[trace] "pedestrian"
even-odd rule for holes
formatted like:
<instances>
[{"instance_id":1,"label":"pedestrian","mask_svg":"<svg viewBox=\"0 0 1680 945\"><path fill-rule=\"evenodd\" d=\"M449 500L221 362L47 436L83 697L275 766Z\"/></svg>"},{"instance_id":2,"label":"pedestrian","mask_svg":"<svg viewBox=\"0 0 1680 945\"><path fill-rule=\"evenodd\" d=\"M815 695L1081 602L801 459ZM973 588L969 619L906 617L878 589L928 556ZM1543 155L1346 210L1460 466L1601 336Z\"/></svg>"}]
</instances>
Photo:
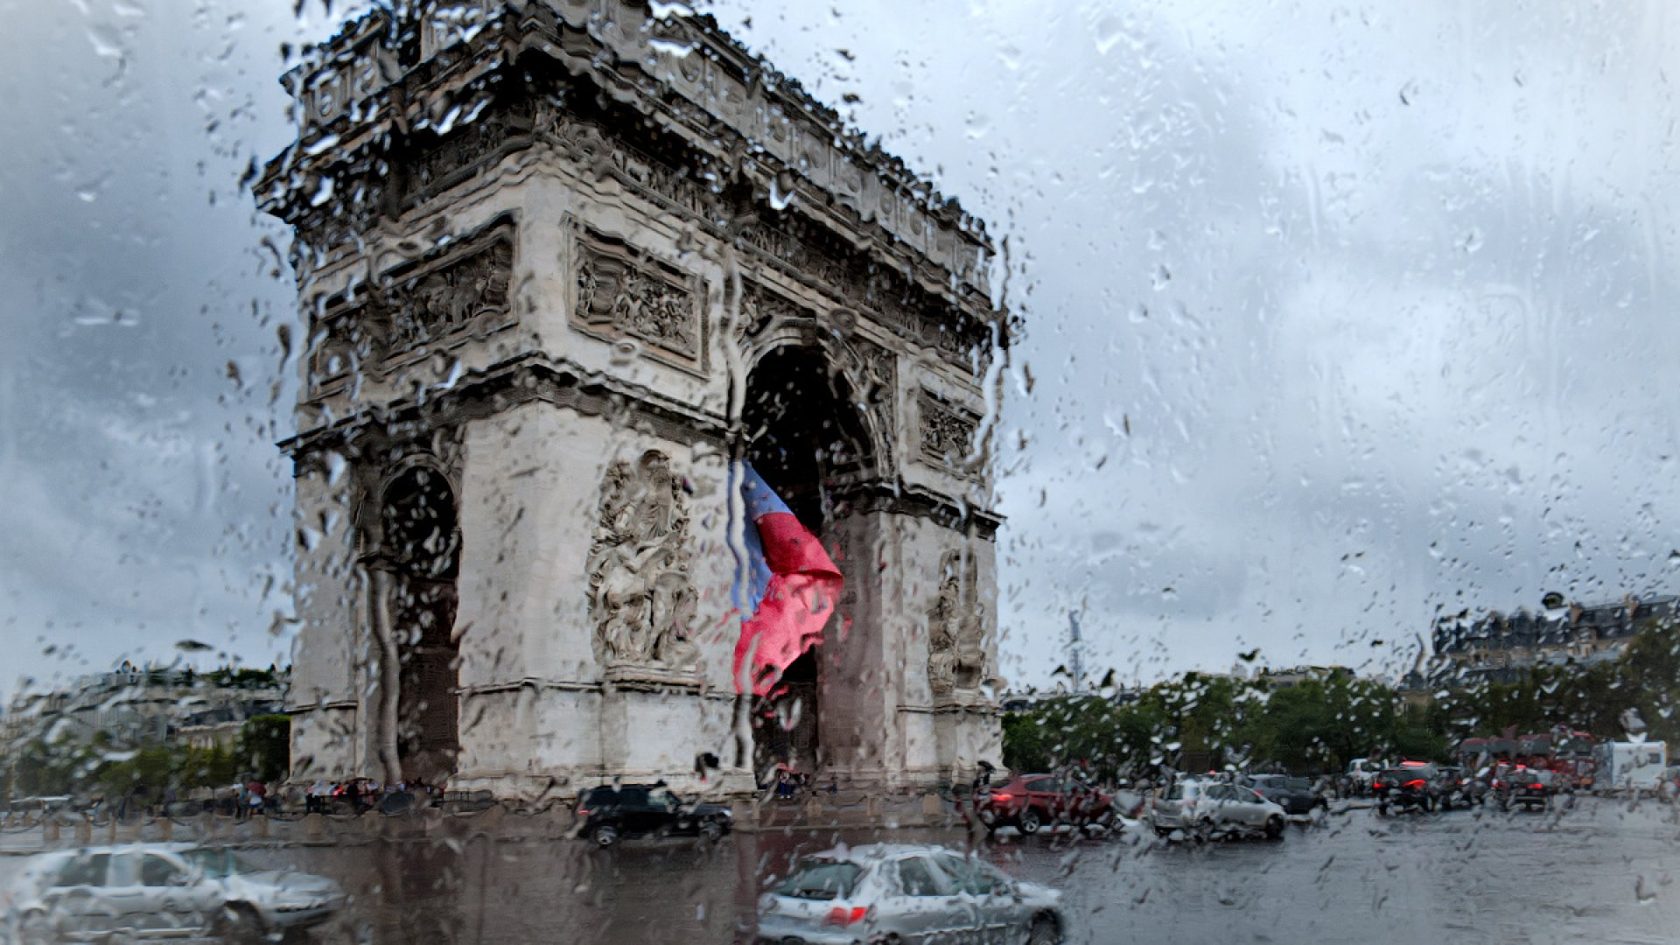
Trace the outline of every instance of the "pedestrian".
<instances>
[{"instance_id":1,"label":"pedestrian","mask_svg":"<svg viewBox=\"0 0 1680 945\"><path fill-rule=\"evenodd\" d=\"M266 784L255 778L251 778L245 785L244 802L249 816L265 813L268 790Z\"/></svg>"}]
</instances>

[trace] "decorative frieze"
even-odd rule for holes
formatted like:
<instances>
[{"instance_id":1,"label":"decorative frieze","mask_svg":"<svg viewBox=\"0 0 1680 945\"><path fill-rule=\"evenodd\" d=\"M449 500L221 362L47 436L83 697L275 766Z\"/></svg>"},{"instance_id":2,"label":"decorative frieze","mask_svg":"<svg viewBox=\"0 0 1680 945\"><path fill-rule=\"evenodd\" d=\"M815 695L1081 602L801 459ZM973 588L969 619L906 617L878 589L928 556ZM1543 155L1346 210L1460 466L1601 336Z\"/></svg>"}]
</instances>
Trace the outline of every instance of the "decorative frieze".
<instances>
[{"instance_id":1,"label":"decorative frieze","mask_svg":"<svg viewBox=\"0 0 1680 945\"><path fill-rule=\"evenodd\" d=\"M599 123L574 115L556 103L541 103L536 126L555 143L561 154L592 174L612 178L639 195L665 207L678 210L701 219L714 219L723 205L721 198L706 184L694 178L687 168L661 160L637 148L620 135L610 133Z\"/></svg>"},{"instance_id":2,"label":"decorative frieze","mask_svg":"<svg viewBox=\"0 0 1680 945\"><path fill-rule=\"evenodd\" d=\"M683 497L682 478L673 472L667 455L650 449L635 462L617 461L608 469L601 486L598 522L587 560L589 607L597 655L603 667L620 670L642 667L671 670L690 670L699 663L699 651L690 639L694 605L689 520Z\"/></svg>"},{"instance_id":3,"label":"decorative frieze","mask_svg":"<svg viewBox=\"0 0 1680 945\"><path fill-rule=\"evenodd\" d=\"M509 314L512 253L511 241L497 239L466 256L425 267L396 283L386 296L385 308L390 317L389 349L398 351L437 341L479 322L494 322Z\"/></svg>"},{"instance_id":4,"label":"decorative frieze","mask_svg":"<svg viewBox=\"0 0 1680 945\"><path fill-rule=\"evenodd\" d=\"M401 170L390 185L395 201L405 204L440 192L470 178L506 155L528 148L533 141L533 121L530 114L514 106L463 105L469 112L476 107L486 108L485 113L460 122L442 137L426 132L417 133L408 143L414 150L411 156L395 164Z\"/></svg>"},{"instance_id":5,"label":"decorative frieze","mask_svg":"<svg viewBox=\"0 0 1680 945\"><path fill-rule=\"evenodd\" d=\"M918 391L917 401L920 430L919 452L923 460L933 465L961 474L967 474L977 466L971 458L981 417L923 388Z\"/></svg>"},{"instance_id":6,"label":"decorative frieze","mask_svg":"<svg viewBox=\"0 0 1680 945\"><path fill-rule=\"evenodd\" d=\"M486 332L507 326L512 320L511 281L515 225L505 220L435 256L391 269L358 296L330 302L319 326L323 332L311 356L312 381L316 388L364 370L384 370L392 357L475 331Z\"/></svg>"},{"instance_id":7,"label":"decorative frieze","mask_svg":"<svg viewBox=\"0 0 1680 945\"><path fill-rule=\"evenodd\" d=\"M687 275L620 240L588 230L578 232L575 260L576 296L573 311L574 323L587 333L609 340L631 339L642 344L650 357L691 370L705 370L704 325L700 302L704 295L697 278Z\"/></svg>"}]
</instances>

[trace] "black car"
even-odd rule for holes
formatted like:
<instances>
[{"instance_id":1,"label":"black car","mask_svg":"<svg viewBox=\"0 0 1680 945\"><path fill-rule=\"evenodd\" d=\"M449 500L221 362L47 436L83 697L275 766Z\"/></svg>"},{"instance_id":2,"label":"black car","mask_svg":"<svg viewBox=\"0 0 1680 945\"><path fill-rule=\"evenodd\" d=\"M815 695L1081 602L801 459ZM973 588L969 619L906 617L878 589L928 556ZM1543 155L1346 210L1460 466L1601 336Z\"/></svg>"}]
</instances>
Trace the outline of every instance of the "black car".
<instances>
[{"instance_id":1,"label":"black car","mask_svg":"<svg viewBox=\"0 0 1680 945\"><path fill-rule=\"evenodd\" d=\"M1249 775L1245 783L1271 801L1284 808L1286 813L1294 816L1310 814L1316 807L1327 807L1327 801L1315 790L1308 779L1276 774Z\"/></svg>"},{"instance_id":2,"label":"black car","mask_svg":"<svg viewBox=\"0 0 1680 945\"><path fill-rule=\"evenodd\" d=\"M1461 766L1444 766L1439 769L1439 777L1441 788L1440 802L1444 811L1456 806L1467 807L1483 803L1488 790L1488 783Z\"/></svg>"},{"instance_id":3,"label":"black car","mask_svg":"<svg viewBox=\"0 0 1680 945\"><path fill-rule=\"evenodd\" d=\"M1372 795L1376 799L1379 814L1387 815L1391 810L1409 810L1432 811L1440 804L1442 797L1442 784L1439 770L1432 765L1415 765L1383 769L1372 780Z\"/></svg>"},{"instance_id":4,"label":"black car","mask_svg":"<svg viewBox=\"0 0 1680 945\"><path fill-rule=\"evenodd\" d=\"M1506 810L1515 805L1528 809L1537 808L1548 808L1550 804L1550 792L1542 773L1523 766L1501 766L1496 769L1490 786L1492 794L1500 810Z\"/></svg>"},{"instance_id":5,"label":"black car","mask_svg":"<svg viewBox=\"0 0 1680 945\"><path fill-rule=\"evenodd\" d=\"M697 836L715 840L731 830L732 814L728 807L714 803L685 804L663 784L639 785L602 786L591 789L581 797L576 813L580 824L577 836L592 840L600 847L612 846L622 838L640 836Z\"/></svg>"}]
</instances>

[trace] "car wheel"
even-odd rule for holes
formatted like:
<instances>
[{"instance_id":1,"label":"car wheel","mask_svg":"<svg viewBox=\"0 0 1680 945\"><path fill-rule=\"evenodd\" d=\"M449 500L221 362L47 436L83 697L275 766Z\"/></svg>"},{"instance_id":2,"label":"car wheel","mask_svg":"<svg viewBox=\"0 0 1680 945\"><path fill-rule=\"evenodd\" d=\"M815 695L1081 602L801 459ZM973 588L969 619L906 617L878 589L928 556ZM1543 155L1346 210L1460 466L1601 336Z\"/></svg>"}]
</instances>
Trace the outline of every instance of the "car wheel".
<instances>
[{"instance_id":1,"label":"car wheel","mask_svg":"<svg viewBox=\"0 0 1680 945\"><path fill-rule=\"evenodd\" d=\"M1276 840L1282 837L1285 827L1285 819L1279 816L1273 815L1268 818L1265 824L1264 831L1266 838L1270 840Z\"/></svg>"},{"instance_id":2,"label":"car wheel","mask_svg":"<svg viewBox=\"0 0 1680 945\"><path fill-rule=\"evenodd\" d=\"M243 904L229 904L223 908L212 929L212 935L217 941L230 945L256 945L265 941L265 932L260 918L252 908Z\"/></svg>"},{"instance_id":3,"label":"car wheel","mask_svg":"<svg viewBox=\"0 0 1680 945\"><path fill-rule=\"evenodd\" d=\"M613 825L600 825L593 829L591 836L598 848L606 848L615 845L619 839L619 830Z\"/></svg>"},{"instance_id":4,"label":"car wheel","mask_svg":"<svg viewBox=\"0 0 1680 945\"><path fill-rule=\"evenodd\" d=\"M1042 817L1035 809L1029 807L1023 810L1019 817L1017 826L1021 833L1027 835L1035 834L1042 827Z\"/></svg>"},{"instance_id":5,"label":"car wheel","mask_svg":"<svg viewBox=\"0 0 1680 945\"><path fill-rule=\"evenodd\" d=\"M56 939L46 913L40 910L32 910L23 914L17 924L19 945L49 945Z\"/></svg>"},{"instance_id":6,"label":"car wheel","mask_svg":"<svg viewBox=\"0 0 1680 945\"><path fill-rule=\"evenodd\" d=\"M1173 832L1172 828L1158 826L1153 829L1158 836L1164 838L1170 837Z\"/></svg>"},{"instance_id":7,"label":"car wheel","mask_svg":"<svg viewBox=\"0 0 1680 945\"><path fill-rule=\"evenodd\" d=\"M1032 923L1027 940L1027 945L1060 945L1062 938L1059 927L1053 918L1047 916L1038 916Z\"/></svg>"},{"instance_id":8,"label":"car wheel","mask_svg":"<svg viewBox=\"0 0 1680 945\"><path fill-rule=\"evenodd\" d=\"M699 827L699 833L701 837L708 841L713 842L720 840L723 834L723 827L717 820L705 820Z\"/></svg>"}]
</instances>

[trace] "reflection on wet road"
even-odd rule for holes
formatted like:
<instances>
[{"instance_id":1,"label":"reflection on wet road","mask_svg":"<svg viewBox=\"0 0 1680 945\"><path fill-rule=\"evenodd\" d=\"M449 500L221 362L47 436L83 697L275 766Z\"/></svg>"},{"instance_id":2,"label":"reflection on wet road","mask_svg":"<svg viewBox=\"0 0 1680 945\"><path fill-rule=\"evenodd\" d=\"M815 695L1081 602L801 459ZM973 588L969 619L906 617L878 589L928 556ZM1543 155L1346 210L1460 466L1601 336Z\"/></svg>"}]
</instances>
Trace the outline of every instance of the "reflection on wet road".
<instances>
[{"instance_id":1,"label":"reflection on wet road","mask_svg":"<svg viewBox=\"0 0 1680 945\"><path fill-rule=\"evenodd\" d=\"M1668 806L1587 799L1569 813L1500 814L1489 811L1384 818L1363 809L1332 817L1319 826L1292 828L1283 841L1169 845L1140 830L1101 840L1005 837L982 844L983 855L1013 875L1064 889L1075 942L1440 942L1473 939L1510 945L1532 942L1673 942L1680 933L1680 819ZM440 943L584 942L589 943L736 942L749 940L757 893L798 855L834 845L833 833L737 834L714 846L695 841L633 842L602 852L580 842L492 842L485 836L463 844L398 843L250 851L249 858L335 877L353 894L353 907L315 935L323 942ZM839 839L964 844L961 832L859 831Z\"/></svg>"}]
</instances>

